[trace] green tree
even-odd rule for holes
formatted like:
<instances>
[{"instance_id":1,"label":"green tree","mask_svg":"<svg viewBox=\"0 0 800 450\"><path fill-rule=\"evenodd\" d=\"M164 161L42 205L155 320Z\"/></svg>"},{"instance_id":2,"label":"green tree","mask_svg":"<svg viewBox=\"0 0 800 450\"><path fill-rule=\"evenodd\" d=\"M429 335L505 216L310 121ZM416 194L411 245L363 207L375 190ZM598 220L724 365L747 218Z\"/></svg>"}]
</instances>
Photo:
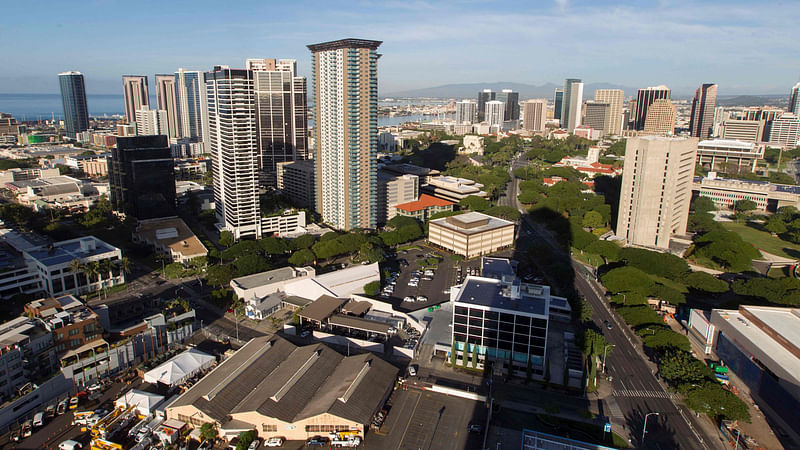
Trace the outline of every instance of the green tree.
<instances>
[{"instance_id":1,"label":"green tree","mask_svg":"<svg viewBox=\"0 0 800 450\"><path fill-rule=\"evenodd\" d=\"M473 345L473 349L471 361L472 368L475 369L477 368L478 358L478 354L477 345Z\"/></svg>"},{"instance_id":2,"label":"green tree","mask_svg":"<svg viewBox=\"0 0 800 450\"><path fill-rule=\"evenodd\" d=\"M594 312L592 306L584 299L580 299L580 307L578 310L578 319L581 324L587 323L591 321Z\"/></svg>"},{"instance_id":3,"label":"green tree","mask_svg":"<svg viewBox=\"0 0 800 450\"><path fill-rule=\"evenodd\" d=\"M711 369L701 361L695 358L688 352L672 350L665 352L659 356L659 374L672 385L678 388L681 392L685 392L693 385L699 385L706 381L713 381L713 375Z\"/></svg>"},{"instance_id":4,"label":"green tree","mask_svg":"<svg viewBox=\"0 0 800 450\"><path fill-rule=\"evenodd\" d=\"M212 442L216 441L218 435L218 431L213 423L204 423L200 428L200 436L202 440Z\"/></svg>"},{"instance_id":5,"label":"green tree","mask_svg":"<svg viewBox=\"0 0 800 450\"><path fill-rule=\"evenodd\" d=\"M228 286L234 275L233 267L226 265L216 265L208 268L206 274L207 283L212 286L223 287Z\"/></svg>"},{"instance_id":6,"label":"green tree","mask_svg":"<svg viewBox=\"0 0 800 450\"><path fill-rule=\"evenodd\" d=\"M469 195L459 201L459 207L481 212L485 211L491 207L491 203L485 198L473 195Z\"/></svg>"},{"instance_id":7,"label":"green tree","mask_svg":"<svg viewBox=\"0 0 800 450\"><path fill-rule=\"evenodd\" d=\"M572 227L572 246L580 250L585 250L589 245L598 240L597 236L591 233L586 231L579 227Z\"/></svg>"},{"instance_id":8,"label":"green tree","mask_svg":"<svg viewBox=\"0 0 800 450\"><path fill-rule=\"evenodd\" d=\"M252 442L258 437L256 430L249 430L244 432L240 433L238 437L239 439L236 446L236 450L247 450Z\"/></svg>"},{"instance_id":9,"label":"green tree","mask_svg":"<svg viewBox=\"0 0 800 450\"><path fill-rule=\"evenodd\" d=\"M373 296L377 295L380 290L380 286L381 286L379 281L372 281L372 282L365 284L363 288L365 294L369 296Z\"/></svg>"},{"instance_id":10,"label":"green tree","mask_svg":"<svg viewBox=\"0 0 800 450\"><path fill-rule=\"evenodd\" d=\"M708 293L723 293L729 291L729 286L727 282L719 279L708 273L699 271L697 272L693 272L685 278L686 285L690 288Z\"/></svg>"},{"instance_id":11,"label":"green tree","mask_svg":"<svg viewBox=\"0 0 800 450\"><path fill-rule=\"evenodd\" d=\"M307 248L303 248L293 253L288 260L289 263L295 266L304 266L310 264L314 262L316 258L314 252Z\"/></svg>"},{"instance_id":12,"label":"green tree","mask_svg":"<svg viewBox=\"0 0 800 450\"><path fill-rule=\"evenodd\" d=\"M580 341L583 353L589 356L599 356L603 354L605 347L609 344L607 340L603 335L592 329L586 329L582 335ZM610 347L607 352L611 351Z\"/></svg>"},{"instance_id":13,"label":"green tree","mask_svg":"<svg viewBox=\"0 0 800 450\"><path fill-rule=\"evenodd\" d=\"M282 239L272 236L259 240L260 247L268 254L271 255L279 255L285 253L288 249L288 244Z\"/></svg>"},{"instance_id":14,"label":"green tree","mask_svg":"<svg viewBox=\"0 0 800 450\"><path fill-rule=\"evenodd\" d=\"M594 211L589 211L584 215L582 223L584 227L594 229L605 227L606 223L603 219L602 215L598 212Z\"/></svg>"},{"instance_id":15,"label":"green tree","mask_svg":"<svg viewBox=\"0 0 800 450\"><path fill-rule=\"evenodd\" d=\"M261 255L255 254L246 254L236 259L233 263L237 270L236 269L237 276L243 276L266 271L270 267L268 263Z\"/></svg>"},{"instance_id":16,"label":"green tree","mask_svg":"<svg viewBox=\"0 0 800 450\"><path fill-rule=\"evenodd\" d=\"M456 341L454 339L451 345L450 360L451 367L456 365L457 357Z\"/></svg>"},{"instance_id":17,"label":"green tree","mask_svg":"<svg viewBox=\"0 0 800 450\"><path fill-rule=\"evenodd\" d=\"M650 293L650 296L654 297L673 305L681 305L686 303L686 299L683 293L672 288L659 283L656 283L653 287Z\"/></svg>"},{"instance_id":18,"label":"green tree","mask_svg":"<svg viewBox=\"0 0 800 450\"><path fill-rule=\"evenodd\" d=\"M227 230L221 230L220 233L219 240L219 244L225 247L229 247L233 245L234 241L234 238L233 233Z\"/></svg>"},{"instance_id":19,"label":"green tree","mask_svg":"<svg viewBox=\"0 0 800 450\"><path fill-rule=\"evenodd\" d=\"M736 233L722 230L715 230L696 237L695 238L694 254L710 259L721 266L735 272L741 272L752 268L752 260L761 256L759 251L750 244L743 241L741 237Z\"/></svg>"},{"instance_id":20,"label":"green tree","mask_svg":"<svg viewBox=\"0 0 800 450\"><path fill-rule=\"evenodd\" d=\"M633 247L629 247L620 250L619 259L625 261L628 266L635 267L645 272L664 277L672 280L679 281L683 279L690 271L688 263L678 256L667 253L657 252Z\"/></svg>"},{"instance_id":21,"label":"green tree","mask_svg":"<svg viewBox=\"0 0 800 450\"><path fill-rule=\"evenodd\" d=\"M757 209L757 204L751 200L746 199L744 200L740 200L736 202L734 207L735 211L740 212L745 212Z\"/></svg>"},{"instance_id":22,"label":"green tree","mask_svg":"<svg viewBox=\"0 0 800 450\"><path fill-rule=\"evenodd\" d=\"M504 206L498 205L499 206L494 206L484 211L485 214L507 220L514 221L519 220L521 216L520 212L516 208L508 206Z\"/></svg>"},{"instance_id":23,"label":"green tree","mask_svg":"<svg viewBox=\"0 0 800 450\"><path fill-rule=\"evenodd\" d=\"M795 306L800 305L800 279L786 277L778 278L767 278L757 277L745 280L737 280L733 285L733 290L736 294L753 298L768 302L775 305Z\"/></svg>"},{"instance_id":24,"label":"green tree","mask_svg":"<svg viewBox=\"0 0 800 450\"><path fill-rule=\"evenodd\" d=\"M294 250L305 249L312 247L316 240L315 236L311 234L305 234L291 240L291 246Z\"/></svg>"},{"instance_id":25,"label":"green tree","mask_svg":"<svg viewBox=\"0 0 800 450\"><path fill-rule=\"evenodd\" d=\"M639 330L637 333L642 335L643 344L648 347L660 352L673 349L687 351L691 351L691 345L686 336L664 327L651 328L652 331Z\"/></svg>"},{"instance_id":26,"label":"green tree","mask_svg":"<svg viewBox=\"0 0 800 450\"><path fill-rule=\"evenodd\" d=\"M617 311L627 324L636 328L652 325L663 326L663 319L653 310L648 306L642 305L640 306L629 306L617 308Z\"/></svg>"},{"instance_id":27,"label":"green tree","mask_svg":"<svg viewBox=\"0 0 800 450\"><path fill-rule=\"evenodd\" d=\"M619 258L621 247L612 241L598 240L588 245L584 250L585 252L598 255L602 257L606 263L613 261L617 261Z\"/></svg>"},{"instance_id":28,"label":"green tree","mask_svg":"<svg viewBox=\"0 0 800 450\"><path fill-rule=\"evenodd\" d=\"M634 267L629 267L625 266L611 270L600 277L605 288L613 293L626 292L635 292L647 296L652 289L654 284L653 280L644 272Z\"/></svg>"},{"instance_id":29,"label":"green tree","mask_svg":"<svg viewBox=\"0 0 800 450\"><path fill-rule=\"evenodd\" d=\"M697 196L691 203L691 208L693 212L700 213L706 213L718 210L717 209L712 199L708 197L702 196Z\"/></svg>"},{"instance_id":30,"label":"green tree","mask_svg":"<svg viewBox=\"0 0 800 450\"><path fill-rule=\"evenodd\" d=\"M765 225L765 229L772 233L777 234L782 234L787 232L788 228L782 217L775 215L770 217L767 221Z\"/></svg>"},{"instance_id":31,"label":"green tree","mask_svg":"<svg viewBox=\"0 0 800 450\"><path fill-rule=\"evenodd\" d=\"M724 389L717 383L710 382L689 391L686 401L687 405L692 409L698 412L707 414L715 419L720 417L725 419L743 421L749 423L751 418L747 405L739 398L734 394Z\"/></svg>"}]
</instances>

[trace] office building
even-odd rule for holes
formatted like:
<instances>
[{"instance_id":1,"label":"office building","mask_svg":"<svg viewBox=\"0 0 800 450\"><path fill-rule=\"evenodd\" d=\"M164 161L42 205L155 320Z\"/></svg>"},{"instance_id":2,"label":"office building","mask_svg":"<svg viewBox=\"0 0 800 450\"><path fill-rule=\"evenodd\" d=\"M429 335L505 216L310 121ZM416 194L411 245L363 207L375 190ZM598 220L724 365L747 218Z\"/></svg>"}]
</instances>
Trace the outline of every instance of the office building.
<instances>
[{"instance_id":1,"label":"office building","mask_svg":"<svg viewBox=\"0 0 800 450\"><path fill-rule=\"evenodd\" d=\"M315 106L315 144L317 212L321 214L323 221L338 229L347 230L355 228L375 228L377 224L377 71L379 41L351 39L308 45L312 53L312 66Z\"/></svg>"},{"instance_id":2,"label":"office building","mask_svg":"<svg viewBox=\"0 0 800 450\"><path fill-rule=\"evenodd\" d=\"M205 74L208 108L208 126L209 132L207 141L212 158L213 184L217 219L220 227L233 233L235 240L245 237L261 238L260 213L258 198L258 137L252 71L216 66L214 70Z\"/></svg>"},{"instance_id":3,"label":"office building","mask_svg":"<svg viewBox=\"0 0 800 450\"><path fill-rule=\"evenodd\" d=\"M197 71L188 71L181 68L174 73L177 131L178 137L198 141L204 141L208 134L208 124L205 119L207 110L206 91L204 73Z\"/></svg>"},{"instance_id":4,"label":"office building","mask_svg":"<svg viewBox=\"0 0 800 450\"><path fill-rule=\"evenodd\" d=\"M44 381L46 375L51 375L55 360L53 352L53 334L49 331L37 320L22 315L0 324L0 339L3 345L0 355L0 401L7 406L7 401L19 396L21 392L30 391L33 387L23 389L26 384L32 381Z\"/></svg>"},{"instance_id":5,"label":"office building","mask_svg":"<svg viewBox=\"0 0 800 450\"><path fill-rule=\"evenodd\" d=\"M722 139L715 139L711 140L703 140L698 143L697 160L697 164L701 164L705 170L729 173L745 173L755 171L756 164L758 160L763 158L764 154L764 146L756 144L752 142Z\"/></svg>"},{"instance_id":6,"label":"office building","mask_svg":"<svg viewBox=\"0 0 800 450\"><path fill-rule=\"evenodd\" d=\"M505 365L510 364L515 374L526 374L529 370L535 377L543 377L546 371L549 322L557 316L566 316L568 321L571 311L565 298L551 295L550 286L522 283L512 270L504 270L500 273L492 273L490 266L500 265L504 260L497 258L482 258L482 276L468 276L462 285L453 289L458 291L453 300L451 343L456 352L456 365L460 365L473 357L477 357L477 366L482 367L485 361L496 361Z\"/></svg>"},{"instance_id":7,"label":"office building","mask_svg":"<svg viewBox=\"0 0 800 450\"><path fill-rule=\"evenodd\" d=\"M16 144L17 140L17 136L19 136L20 132L20 128L19 124L16 119L10 114L4 113L0 113L0 136L8 136L12 137L13 144Z\"/></svg>"},{"instance_id":8,"label":"office building","mask_svg":"<svg viewBox=\"0 0 800 450\"><path fill-rule=\"evenodd\" d=\"M133 242L149 246L158 254L166 256L172 262L187 263L195 258L204 257L209 253L207 249L191 230L183 220L177 217L171 217L138 221L136 229L133 234Z\"/></svg>"},{"instance_id":9,"label":"office building","mask_svg":"<svg viewBox=\"0 0 800 450\"><path fill-rule=\"evenodd\" d=\"M165 135L169 137L168 115L166 110L152 110L145 108L136 111L135 118L136 126L138 135L148 136L149 135Z\"/></svg>"},{"instance_id":10,"label":"office building","mask_svg":"<svg viewBox=\"0 0 800 450\"><path fill-rule=\"evenodd\" d=\"M136 118L136 111L143 109L150 109L148 82L147 76L139 75L125 75L122 77L123 83L123 88L125 116L128 123L134 123Z\"/></svg>"},{"instance_id":11,"label":"office building","mask_svg":"<svg viewBox=\"0 0 800 450\"><path fill-rule=\"evenodd\" d=\"M477 104L475 101L467 100L456 102L455 106L456 106L455 120L457 124L470 124L474 123L477 119Z\"/></svg>"},{"instance_id":12,"label":"office building","mask_svg":"<svg viewBox=\"0 0 800 450\"><path fill-rule=\"evenodd\" d=\"M635 109L632 109L633 129L638 130L644 130L648 109L656 100L663 99L670 100L670 89L663 85L651 87L638 90Z\"/></svg>"},{"instance_id":13,"label":"office building","mask_svg":"<svg viewBox=\"0 0 800 450\"><path fill-rule=\"evenodd\" d=\"M542 132L545 130L545 126L547 119L547 101L543 99L536 99L534 100L528 100L523 103L523 129L535 132Z\"/></svg>"},{"instance_id":14,"label":"office building","mask_svg":"<svg viewBox=\"0 0 800 450\"><path fill-rule=\"evenodd\" d=\"M134 217L139 220L176 216L175 207L176 198L173 157L165 135L151 136L121 137L117 138L117 147L113 149L108 163L109 169L110 199L114 210Z\"/></svg>"},{"instance_id":15,"label":"office building","mask_svg":"<svg viewBox=\"0 0 800 450\"><path fill-rule=\"evenodd\" d=\"M497 100L493 100L486 102L485 107L485 114L484 112L485 120L489 126L502 126L505 119L504 113L505 115L506 106L504 102Z\"/></svg>"},{"instance_id":16,"label":"office building","mask_svg":"<svg viewBox=\"0 0 800 450\"><path fill-rule=\"evenodd\" d=\"M581 118L582 116L581 107L583 103L583 84L580 79L566 79L564 85L563 98L561 112L561 128L565 129L570 133L574 131L575 127L581 125Z\"/></svg>"},{"instance_id":17,"label":"office building","mask_svg":"<svg viewBox=\"0 0 800 450\"><path fill-rule=\"evenodd\" d=\"M399 204L394 207L396 215L400 215L414 218L424 224L432 215L442 212L453 211L453 207L455 203L425 194L421 194L418 199L407 203Z\"/></svg>"},{"instance_id":18,"label":"office building","mask_svg":"<svg viewBox=\"0 0 800 450\"><path fill-rule=\"evenodd\" d=\"M582 125L586 126L598 132L601 136L611 129L611 109L610 104L596 101L591 101L591 100L584 103L584 116Z\"/></svg>"},{"instance_id":19,"label":"office building","mask_svg":"<svg viewBox=\"0 0 800 450\"><path fill-rule=\"evenodd\" d=\"M485 89L478 93L477 106L477 123L480 123L486 120L485 111L486 107L486 103L490 101L495 100L496 93L489 89Z\"/></svg>"},{"instance_id":20,"label":"office building","mask_svg":"<svg viewBox=\"0 0 800 450\"><path fill-rule=\"evenodd\" d=\"M296 76L296 60L254 59L247 59L247 69L253 71L253 78L258 136L258 150L259 180L261 186L276 186L276 164L301 159L308 159L307 114L307 90L305 77Z\"/></svg>"},{"instance_id":21,"label":"office building","mask_svg":"<svg viewBox=\"0 0 800 450\"><path fill-rule=\"evenodd\" d=\"M757 211L775 213L779 208L788 206L795 207L800 206L800 187L791 185L783 185L760 181L720 178L714 172L710 172L707 177L694 177L692 190L699 196L703 196L712 200L717 208L721 210L734 210L736 203L742 200L750 200L755 202Z\"/></svg>"},{"instance_id":22,"label":"office building","mask_svg":"<svg viewBox=\"0 0 800 450\"><path fill-rule=\"evenodd\" d=\"M396 215L395 206L399 204L410 202L417 199L419 195L419 176L408 174L399 175L379 169L377 178L378 182L377 191L377 211L379 224L384 224L390 220Z\"/></svg>"},{"instance_id":23,"label":"office building","mask_svg":"<svg viewBox=\"0 0 800 450\"><path fill-rule=\"evenodd\" d=\"M763 122L756 120L727 119L722 121L720 128L720 138L727 140L737 140L756 143L761 141L761 137L763 133Z\"/></svg>"},{"instance_id":24,"label":"office building","mask_svg":"<svg viewBox=\"0 0 800 450\"><path fill-rule=\"evenodd\" d=\"M788 107L788 112L792 113L796 115L800 116L800 82L798 82L791 90Z\"/></svg>"},{"instance_id":25,"label":"office building","mask_svg":"<svg viewBox=\"0 0 800 450\"><path fill-rule=\"evenodd\" d=\"M167 418L181 420L196 429L205 423L213 424L224 433L227 427L235 434L234 427L255 430L262 439L279 436L289 440L304 440L311 436L322 435L337 431L348 431L363 438L376 413L380 411L394 388L398 371L395 367L371 353L345 356L322 343L299 347L284 338L274 336L254 338L194 385L166 408Z\"/></svg>"},{"instance_id":26,"label":"office building","mask_svg":"<svg viewBox=\"0 0 800 450\"><path fill-rule=\"evenodd\" d=\"M556 88L554 92L554 107L553 111L554 115L553 119L561 120L561 113L563 106L563 100L564 90L562 89Z\"/></svg>"},{"instance_id":27,"label":"office building","mask_svg":"<svg viewBox=\"0 0 800 450\"><path fill-rule=\"evenodd\" d=\"M515 228L514 222L477 212L469 212L463 214L436 219L429 222L428 239L430 243L470 259L476 256L487 255L500 249L512 246L514 242Z\"/></svg>"},{"instance_id":28,"label":"office building","mask_svg":"<svg viewBox=\"0 0 800 450\"><path fill-rule=\"evenodd\" d=\"M276 163L277 188L290 198L297 206L308 208L314 208L316 203L315 188L316 184L315 179L315 162L312 160L300 160L296 161Z\"/></svg>"},{"instance_id":29,"label":"office building","mask_svg":"<svg viewBox=\"0 0 800 450\"><path fill-rule=\"evenodd\" d=\"M519 93L508 89L504 89L500 92L496 93L495 99L505 103L504 120L507 121L516 121L520 119L520 114Z\"/></svg>"},{"instance_id":30,"label":"office building","mask_svg":"<svg viewBox=\"0 0 800 450\"><path fill-rule=\"evenodd\" d=\"M77 134L89 128L89 118L84 77L80 72L72 71L58 74L64 115L64 122L66 135L71 138L76 138Z\"/></svg>"},{"instance_id":31,"label":"office building","mask_svg":"<svg viewBox=\"0 0 800 450\"><path fill-rule=\"evenodd\" d=\"M703 84L697 90L692 102L692 106L689 127L690 125L690 135L702 139L708 139L713 133L713 126L715 113L717 90L718 86L715 84Z\"/></svg>"},{"instance_id":32,"label":"office building","mask_svg":"<svg viewBox=\"0 0 800 450\"><path fill-rule=\"evenodd\" d=\"M730 118L730 114L721 106L715 108L713 123L712 137L721 137L722 129L722 123L726 120Z\"/></svg>"},{"instance_id":33,"label":"office building","mask_svg":"<svg viewBox=\"0 0 800 450\"><path fill-rule=\"evenodd\" d=\"M655 136L629 138L627 141L616 234L630 244L665 249L669 247L670 239L673 235L685 235L687 224L697 149L697 138L674 138Z\"/></svg>"},{"instance_id":34,"label":"office building","mask_svg":"<svg viewBox=\"0 0 800 450\"><path fill-rule=\"evenodd\" d=\"M785 113L771 121L769 136L769 142L772 144L777 144L784 148L793 148L797 146L800 138L800 118L795 114L789 113Z\"/></svg>"},{"instance_id":35,"label":"office building","mask_svg":"<svg viewBox=\"0 0 800 450\"><path fill-rule=\"evenodd\" d=\"M643 129L643 134L648 135L670 135L674 133L676 114L676 110L670 99L657 99L648 108Z\"/></svg>"},{"instance_id":36,"label":"office building","mask_svg":"<svg viewBox=\"0 0 800 450\"><path fill-rule=\"evenodd\" d=\"M604 130L604 134L613 135L620 135L622 130L623 120L623 115L624 91L619 89L596 89L594 99L596 102L607 103L609 106L608 116L609 115L608 129Z\"/></svg>"},{"instance_id":37,"label":"office building","mask_svg":"<svg viewBox=\"0 0 800 450\"><path fill-rule=\"evenodd\" d=\"M165 111L167 124L167 128L166 133L171 140L179 137L178 131L179 131L178 119L177 98L175 87L175 76L168 74L155 74L155 80L157 107L158 110Z\"/></svg>"}]
</instances>

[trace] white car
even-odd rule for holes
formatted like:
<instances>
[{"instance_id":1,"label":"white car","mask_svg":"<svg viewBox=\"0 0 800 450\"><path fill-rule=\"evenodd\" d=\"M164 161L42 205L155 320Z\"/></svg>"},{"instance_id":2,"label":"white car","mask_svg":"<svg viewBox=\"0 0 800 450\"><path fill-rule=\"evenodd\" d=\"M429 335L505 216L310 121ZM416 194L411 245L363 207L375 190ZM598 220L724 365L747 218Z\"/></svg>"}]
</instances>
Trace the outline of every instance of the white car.
<instances>
[{"instance_id":1,"label":"white car","mask_svg":"<svg viewBox=\"0 0 800 450\"><path fill-rule=\"evenodd\" d=\"M427 302L428 300L429 299L425 296L417 296L416 299L417 302Z\"/></svg>"},{"instance_id":2,"label":"white car","mask_svg":"<svg viewBox=\"0 0 800 450\"><path fill-rule=\"evenodd\" d=\"M248 448L248 450L257 450L259 447L261 443L261 440L257 438L256 437L251 443Z\"/></svg>"},{"instance_id":3,"label":"white car","mask_svg":"<svg viewBox=\"0 0 800 450\"><path fill-rule=\"evenodd\" d=\"M65 440L59 444L59 449L62 450L74 450L81 449L82 447L81 443L74 440Z\"/></svg>"},{"instance_id":4,"label":"white car","mask_svg":"<svg viewBox=\"0 0 800 450\"><path fill-rule=\"evenodd\" d=\"M411 296L408 296L404 298L405 303L406 302L414 302L416 301L415 297Z\"/></svg>"},{"instance_id":5,"label":"white car","mask_svg":"<svg viewBox=\"0 0 800 450\"><path fill-rule=\"evenodd\" d=\"M409 367L408 365L408 372L409 376L413 376L412 377L417 375L417 371L415 366L414 365L410 365Z\"/></svg>"},{"instance_id":6,"label":"white car","mask_svg":"<svg viewBox=\"0 0 800 450\"><path fill-rule=\"evenodd\" d=\"M264 447L278 447L282 446L284 441L283 438L277 437L267 439L264 443Z\"/></svg>"}]
</instances>

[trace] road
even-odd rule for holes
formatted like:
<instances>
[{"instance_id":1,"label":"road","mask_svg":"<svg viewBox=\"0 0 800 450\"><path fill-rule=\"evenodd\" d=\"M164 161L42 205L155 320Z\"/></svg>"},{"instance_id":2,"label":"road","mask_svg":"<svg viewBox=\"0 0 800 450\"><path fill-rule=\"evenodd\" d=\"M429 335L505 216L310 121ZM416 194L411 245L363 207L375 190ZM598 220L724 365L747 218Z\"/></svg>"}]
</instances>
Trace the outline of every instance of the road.
<instances>
[{"instance_id":1,"label":"road","mask_svg":"<svg viewBox=\"0 0 800 450\"><path fill-rule=\"evenodd\" d=\"M693 414L668 392L665 386L660 383L654 373L655 369L636 345L636 338L616 315L612 313L602 297L604 290L592 277L588 277L583 265L572 259L575 272L574 286L586 299L594 309L593 323L614 347L607 356L606 365L607 374L612 377L613 397L605 400L609 407L605 414L611 418L612 423L621 424L631 431L633 444L638 448L657 448L696 449L715 448L719 443L718 439L700 435L696 432L698 428L691 418ZM565 251L555 243L547 231L534 224L526 214L520 226L547 244L556 252L568 257ZM507 194L501 198L511 206L515 206L524 214L524 210L516 199L517 182L510 182L507 187ZM641 441L645 415L650 412L659 413L648 418L645 440ZM521 166L524 156L511 162L513 168ZM611 329L606 326L606 322L612 324Z\"/></svg>"}]
</instances>

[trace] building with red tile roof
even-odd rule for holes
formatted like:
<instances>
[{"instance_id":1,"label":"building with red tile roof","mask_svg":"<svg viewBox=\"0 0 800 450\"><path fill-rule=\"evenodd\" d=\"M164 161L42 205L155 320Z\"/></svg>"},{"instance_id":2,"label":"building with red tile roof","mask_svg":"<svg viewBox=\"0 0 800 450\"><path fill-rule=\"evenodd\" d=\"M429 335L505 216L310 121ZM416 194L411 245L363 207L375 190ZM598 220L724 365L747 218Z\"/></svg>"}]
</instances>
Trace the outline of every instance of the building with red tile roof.
<instances>
[{"instance_id":1,"label":"building with red tile roof","mask_svg":"<svg viewBox=\"0 0 800 450\"><path fill-rule=\"evenodd\" d=\"M417 219L423 222L427 220L430 216L439 212L448 211L453 211L453 206L455 203L426 194L421 194L418 200L411 202L400 204L395 206L396 214Z\"/></svg>"}]
</instances>

